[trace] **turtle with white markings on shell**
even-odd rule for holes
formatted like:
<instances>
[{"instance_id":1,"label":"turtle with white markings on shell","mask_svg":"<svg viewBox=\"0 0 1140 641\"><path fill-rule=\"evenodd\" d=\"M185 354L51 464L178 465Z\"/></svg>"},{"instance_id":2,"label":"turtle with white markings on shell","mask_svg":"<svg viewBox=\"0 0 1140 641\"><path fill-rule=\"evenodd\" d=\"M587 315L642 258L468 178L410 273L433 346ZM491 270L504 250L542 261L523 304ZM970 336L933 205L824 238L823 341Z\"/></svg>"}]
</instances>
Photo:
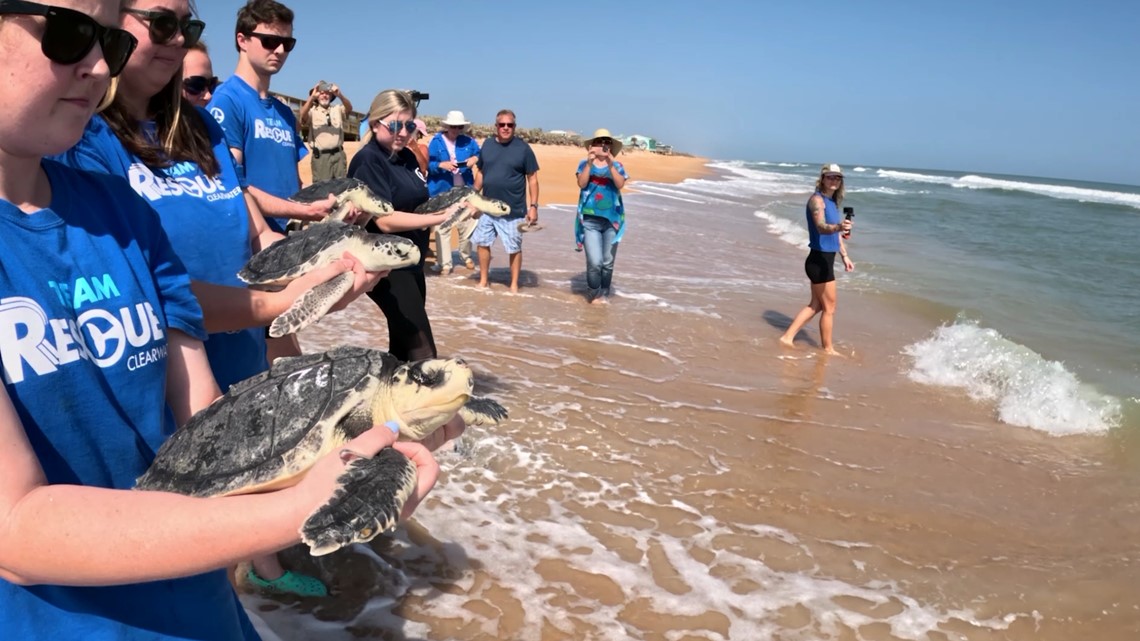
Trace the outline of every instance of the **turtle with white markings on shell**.
<instances>
[{"instance_id":1,"label":"turtle with white markings on shell","mask_svg":"<svg viewBox=\"0 0 1140 641\"><path fill-rule=\"evenodd\" d=\"M421 440L459 414L469 426L495 425L507 417L507 411L493 399L473 397L474 374L462 359L435 359L405 363L385 352L355 347L340 347L324 353L277 359L269 370L237 384L215 402L192 417L163 444L147 472L139 478L135 489L172 492L197 497L225 496L269 491L296 485L319 459L376 425L395 420L402 440ZM338 487L328 502L313 512L301 527L302 540L316 557L357 542L366 542L395 525L406 500L416 486L416 466L394 448L385 448L372 457L351 457L338 481Z\"/></svg>"},{"instance_id":2,"label":"turtle with white markings on shell","mask_svg":"<svg viewBox=\"0 0 1140 641\"><path fill-rule=\"evenodd\" d=\"M510 207L502 201L486 198L470 187L458 186L430 198L415 209L415 213L427 213L445 210L459 204L464 205L456 208L449 218L437 226L437 232L443 234L447 233L457 224L467 219L476 217L477 213L500 217L510 213Z\"/></svg>"},{"instance_id":3,"label":"turtle with white markings on shell","mask_svg":"<svg viewBox=\"0 0 1140 641\"><path fill-rule=\"evenodd\" d=\"M277 290L310 271L323 267L342 257L346 251L357 258L367 271L383 271L416 265L420 260L420 252L413 241L399 236L371 233L361 227L340 222L325 222L299 230L252 256L238 275L239 279L256 289ZM270 337L278 337L297 332L323 317L352 287L355 273L348 271L305 292L283 313L274 320L269 329Z\"/></svg>"},{"instance_id":4,"label":"turtle with white markings on shell","mask_svg":"<svg viewBox=\"0 0 1140 641\"><path fill-rule=\"evenodd\" d=\"M330 195L336 196L336 205L325 220L336 222L343 221L353 207L369 218L386 216L394 211L392 204L375 195L365 183L355 178L344 177L317 182L291 195L288 200L304 204L310 204L327 200Z\"/></svg>"}]
</instances>

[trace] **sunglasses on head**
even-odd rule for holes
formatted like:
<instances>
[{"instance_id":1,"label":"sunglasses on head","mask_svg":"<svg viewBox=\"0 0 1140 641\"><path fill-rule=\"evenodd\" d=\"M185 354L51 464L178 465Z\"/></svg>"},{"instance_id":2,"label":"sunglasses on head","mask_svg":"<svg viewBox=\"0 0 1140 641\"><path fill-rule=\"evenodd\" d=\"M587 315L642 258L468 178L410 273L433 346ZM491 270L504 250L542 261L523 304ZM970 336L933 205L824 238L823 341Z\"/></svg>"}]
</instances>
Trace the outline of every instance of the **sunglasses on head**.
<instances>
[{"instance_id":1,"label":"sunglasses on head","mask_svg":"<svg viewBox=\"0 0 1140 641\"><path fill-rule=\"evenodd\" d=\"M101 48L111 76L119 75L137 45L137 39L125 30L102 26L86 14L70 9L17 0L0 0L0 14L42 16L46 18L46 24L41 41L41 52L50 60L59 64L70 65L82 61L98 42Z\"/></svg>"},{"instance_id":2,"label":"sunglasses on head","mask_svg":"<svg viewBox=\"0 0 1140 641\"><path fill-rule=\"evenodd\" d=\"M269 51L274 51L283 46L286 53L291 52L296 45L297 41L295 38L276 35L274 34L265 34L257 32L249 32L243 35L257 38L260 42L263 48Z\"/></svg>"},{"instance_id":3,"label":"sunglasses on head","mask_svg":"<svg viewBox=\"0 0 1140 641\"><path fill-rule=\"evenodd\" d=\"M148 25L148 34L152 43L161 45L169 43L180 31L184 38L183 48L189 48L193 46L199 41L205 26L204 21L193 19L189 16L179 18L173 11L160 9L150 10L123 8L122 12L136 16Z\"/></svg>"},{"instance_id":4,"label":"sunglasses on head","mask_svg":"<svg viewBox=\"0 0 1140 641\"><path fill-rule=\"evenodd\" d=\"M390 133L394 135L397 134L402 126L409 135L413 134L417 130L417 126L413 120L402 121L396 120L387 121L379 120L377 122L388 129Z\"/></svg>"},{"instance_id":5,"label":"sunglasses on head","mask_svg":"<svg viewBox=\"0 0 1140 641\"><path fill-rule=\"evenodd\" d=\"M516 125L516 123L496 123L496 126L500 128L504 128L515 129Z\"/></svg>"},{"instance_id":6,"label":"sunglasses on head","mask_svg":"<svg viewBox=\"0 0 1140 641\"><path fill-rule=\"evenodd\" d=\"M183 88L186 93L196 96L201 94L208 90L212 93L215 91L219 83L219 79L215 76L209 77L195 75L183 78Z\"/></svg>"}]
</instances>

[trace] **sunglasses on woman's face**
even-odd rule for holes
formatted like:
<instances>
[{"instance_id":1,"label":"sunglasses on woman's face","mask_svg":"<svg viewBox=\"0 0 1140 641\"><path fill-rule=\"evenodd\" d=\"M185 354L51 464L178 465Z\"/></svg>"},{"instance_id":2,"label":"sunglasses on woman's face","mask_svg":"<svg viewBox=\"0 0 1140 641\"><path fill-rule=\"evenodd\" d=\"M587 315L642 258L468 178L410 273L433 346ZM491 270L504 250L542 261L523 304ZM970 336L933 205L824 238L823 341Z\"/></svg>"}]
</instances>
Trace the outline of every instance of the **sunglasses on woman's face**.
<instances>
[{"instance_id":1,"label":"sunglasses on woman's face","mask_svg":"<svg viewBox=\"0 0 1140 641\"><path fill-rule=\"evenodd\" d=\"M281 36L273 34L265 34L257 32L250 32L245 34L248 37L254 37L259 40L263 48L269 51L274 51L283 46L286 53L291 52L296 45L297 41L295 38Z\"/></svg>"},{"instance_id":2,"label":"sunglasses on woman's face","mask_svg":"<svg viewBox=\"0 0 1140 641\"><path fill-rule=\"evenodd\" d=\"M219 83L219 79L215 76L210 77L200 76L188 76L183 79L183 88L186 93L196 96L200 95L206 91L214 92Z\"/></svg>"},{"instance_id":3,"label":"sunglasses on woman's face","mask_svg":"<svg viewBox=\"0 0 1140 641\"><path fill-rule=\"evenodd\" d=\"M824 179L829 180L843 180L843 176L838 174L826 174L825 176L824 174Z\"/></svg>"},{"instance_id":4,"label":"sunglasses on woman's face","mask_svg":"<svg viewBox=\"0 0 1140 641\"><path fill-rule=\"evenodd\" d=\"M387 122L381 120L377 122L387 128L391 134L395 135L400 131L401 127L410 135L416 131L417 126L413 120L402 121L396 120L387 121Z\"/></svg>"},{"instance_id":5,"label":"sunglasses on woman's face","mask_svg":"<svg viewBox=\"0 0 1140 641\"><path fill-rule=\"evenodd\" d=\"M187 16L180 19L173 11L167 10L122 9L121 11L135 16L148 24L148 34L152 43L161 45L169 43L180 31L184 38L183 48L190 48L198 42L205 27L205 23Z\"/></svg>"},{"instance_id":6,"label":"sunglasses on woman's face","mask_svg":"<svg viewBox=\"0 0 1140 641\"><path fill-rule=\"evenodd\" d=\"M0 14L42 16L46 18L46 24L41 41L41 49L46 58L58 64L69 65L82 61L97 43L100 45L111 76L119 75L137 45L137 39L126 31L102 26L89 16L74 10L18 0L0 0Z\"/></svg>"}]
</instances>

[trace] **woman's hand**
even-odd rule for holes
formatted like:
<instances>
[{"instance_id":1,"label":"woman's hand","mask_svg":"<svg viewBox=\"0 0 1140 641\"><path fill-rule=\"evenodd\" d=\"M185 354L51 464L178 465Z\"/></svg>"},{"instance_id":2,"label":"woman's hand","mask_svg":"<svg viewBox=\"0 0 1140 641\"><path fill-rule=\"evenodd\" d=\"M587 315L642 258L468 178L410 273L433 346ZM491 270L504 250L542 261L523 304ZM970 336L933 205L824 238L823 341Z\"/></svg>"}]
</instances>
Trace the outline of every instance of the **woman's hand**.
<instances>
[{"instance_id":1,"label":"woman's hand","mask_svg":"<svg viewBox=\"0 0 1140 641\"><path fill-rule=\"evenodd\" d=\"M853 262L849 258L848 256L844 255L842 258L845 268L845 272L851 272L855 270L855 266Z\"/></svg>"},{"instance_id":2,"label":"woman's hand","mask_svg":"<svg viewBox=\"0 0 1140 641\"><path fill-rule=\"evenodd\" d=\"M353 287L330 309L331 313L345 308L354 300L372 290L382 278L389 274L389 270L371 272L366 270L361 262L349 253L345 252L340 260L336 261L337 264L348 265L340 273L350 270L354 272L354 280Z\"/></svg>"},{"instance_id":3,"label":"woman's hand","mask_svg":"<svg viewBox=\"0 0 1140 641\"><path fill-rule=\"evenodd\" d=\"M449 421L424 438L419 441L426 449L432 452L438 451L442 447L460 437L466 429L466 425L462 417L457 414Z\"/></svg>"},{"instance_id":4,"label":"woman's hand","mask_svg":"<svg viewBox=\"0 0 1140 641\"><path fill-rule=\"evenodd\" d=\"M442 170L450 172L455 170L457 167L457 163L449 160L450 161L441 161L438 166Z\"/></svg>"}]
</instances>

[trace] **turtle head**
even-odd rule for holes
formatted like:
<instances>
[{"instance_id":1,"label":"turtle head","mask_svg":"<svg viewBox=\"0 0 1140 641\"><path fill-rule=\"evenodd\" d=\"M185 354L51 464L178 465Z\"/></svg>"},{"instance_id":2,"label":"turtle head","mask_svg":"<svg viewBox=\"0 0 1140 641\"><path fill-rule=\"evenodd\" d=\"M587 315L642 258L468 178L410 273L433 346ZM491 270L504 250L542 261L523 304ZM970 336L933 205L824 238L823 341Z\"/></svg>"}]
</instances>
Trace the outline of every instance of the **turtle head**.
<instances>
[{"instance_id":1,"label":"turtle head","mask_svg":"<svg viewBox=\"0 0 1140 641\"><path fill-rule=\"evenodd\" d=\"M419 440L425 437L450 420L470 398L474 383L473 372L462 359L431 359L401 364L390 377L389 394L378 394L373 407L373 419L376 424L395 419L400 426L402 440Z\"/></svg>"},{"instance_id":2,"label":"turtle head","mask_svg":"<svg viewBox=\"0 0 1140 641\"><path fill-rule=\"evenodd\" d=\"M368 234L363 237L367 247L364 251L355 254L368 270L373 271L397 269L418 264L421 256L419 249L413 241L403 237L385 234Z\"/></svg>"}]
</instances>

